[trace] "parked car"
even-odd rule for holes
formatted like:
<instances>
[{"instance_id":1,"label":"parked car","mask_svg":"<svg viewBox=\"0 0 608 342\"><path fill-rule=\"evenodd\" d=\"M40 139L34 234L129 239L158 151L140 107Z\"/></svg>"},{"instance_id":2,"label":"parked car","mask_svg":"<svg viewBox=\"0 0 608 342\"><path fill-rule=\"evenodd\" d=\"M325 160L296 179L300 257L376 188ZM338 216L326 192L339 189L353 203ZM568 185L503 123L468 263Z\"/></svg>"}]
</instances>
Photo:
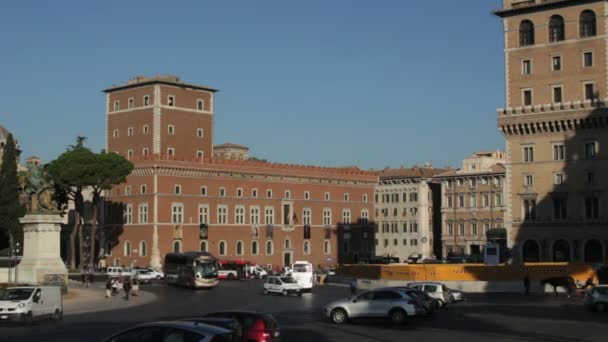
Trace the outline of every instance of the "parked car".
<instances>
[{"instance_id":1,"label":"parked car","mask_svg":"<svg viewBox=\"0 0 608 342\"><path fill-rule=\"evenodd\" d=\"M378 289L365 292L353 298L337 300L325 306L325 314L334 324L342 324L354 318L374 317L379 318L388 318L397 324L404 323L408 317L424 314L424 310L420 305L418 300L411 295L406 290L398 288L392 288L390 289Z\"/></svg>"},{"instance_id":2,"label":"parked car","mask_svg":"<svg viewBox=\"0 0 608 342\"><path fill-rule=\"evenodd\" d=\"M276 342L280 341L280 330L276 320L271 314L243 311L228 311L224 312L216 312L205 315L205 317L217 317L237 319L243 328L243 334L245 341L252 342Z\"/></svg>"},{"instance_id":3,"label":"parked car","mask_svg":"<svg viewBox=\"0 0 608 342\"><path fill-rule=\"evenodd\" d=\"M0 321L21 321L30 324L36 319L45 318L51 318L55 320L61 320L63 316L63 307L61 287L57 286L20 286L18 287L10 287L0 290Z\"/></svg>"},{"instance_id":4,"label":"parked car","mask_svg":"<svg viewBox=\"0 0 608 342\"><path fill-rule=\"evenodd\" d=\"M152 341L179 341L216 342L232 342L233 338L232 334L229 330L216 326L197 322L179 321L171 321L167 322L157 322L142 324L133 327L119 332L112 336L104 340L104 342Z\"/></svg>"},{"instance_id":5,"label":"parked car","mask_svg":"<svg viewBox=\"0 0 608 342\"><path fill-rule=\"evenodd\" d=\"M264 284L264 294L273 293L279 293L287 296L291 294L295 294L301 296L304 289L293 277L289 277L269 276Z\"/></svg>"},{"instance_id":6,"label":"parked car","mask_svg":"<svg viewBox=\"0 0 608 342\"><path fill-rule=\"evenodd\" d=\"M585 294L584 300L585 306L590 309L599 312L604 312L608 311L608 285L596 285Z\"/></svg>"},{"instance_id":7,"label":"parked car","mask_svg":"<svg viewBox=\"0 0 608 342\"><path fill-rule=\"evenodd\" d=\"M407 287L417 289L426 293L430 296L434 298L438 301L440 307L442 308L449 303L449 292L446 286L440 283L436 282L416 282L407 284Z\"/></svg>"},{"instance_id":8,"label":"parked car","mask_svg":"<svg viewBox=\"0 0 608 342\"><path fill-rule=\"evenodd\" d=\"M106 273L108 277L124 277L131 276L131 270L126 268L113 266L114 267L108 267Z\"/></svg>"},{"instance_id":9,"label":"parked car","mask_svg":"<svg viewBox=\"0 0 608 342\"><path fill-rule=\"evenodd\" d=\"M164 278L164 273L159 271L154 270L150 268L136 267L131 271L131 276L135 277L137 275L142 275L139 279L146 280L151 280L153 279L160 280Z\"/></svg>"},{"instance_id":10,"label":"parked car","mask_svg":"<svg viewBox=\"0 0 608 342\"><path fill-rule=\"evenodd\" d=\"M211 317L201 317L199 318L189 318L181 319L179 320L201 323L217 326L229 330L232 334L233 338L232 342L247 342L243 334L243 328L239 321L235 319L231 318Z\"/></svg>"},{"instance_id":11,"label":"parked car","mask_svg":"<svg viewBox=\"0 0 608 342\"><path fill-rule=\"evenodd\" d=\"M406 287L396 287L390 287L394 289L399 289L404 291L413 297L417 298L419 300L419 304L423 309L424 311L422 315L425 316L429 316L433 314L438 308L439 310L439 305L438 301L430 296L425 292L421 291L417 289Z\"/></svg>"}]
</instances>

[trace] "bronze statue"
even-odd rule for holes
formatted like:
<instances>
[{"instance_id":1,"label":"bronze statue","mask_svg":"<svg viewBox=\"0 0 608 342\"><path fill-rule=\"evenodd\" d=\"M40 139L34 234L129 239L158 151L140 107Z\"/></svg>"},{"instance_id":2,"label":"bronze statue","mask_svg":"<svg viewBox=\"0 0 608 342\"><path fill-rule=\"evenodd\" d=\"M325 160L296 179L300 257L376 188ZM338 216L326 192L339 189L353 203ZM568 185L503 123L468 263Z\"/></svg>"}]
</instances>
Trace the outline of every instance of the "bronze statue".
<instances>
[{"instance_id":1,"label":"bronze statue","mask_svg":"<svg viewBox=\"0 0 608 342\"><path fill-rule=\"evenodd\" d=\"M58 207L53 198L54 187L52 182L48 180L42 166L31 164L27 164L28 172L24 191L29 199L28 212L33 213L54 213L58 212Z\"/></svg>"}]
</instances>

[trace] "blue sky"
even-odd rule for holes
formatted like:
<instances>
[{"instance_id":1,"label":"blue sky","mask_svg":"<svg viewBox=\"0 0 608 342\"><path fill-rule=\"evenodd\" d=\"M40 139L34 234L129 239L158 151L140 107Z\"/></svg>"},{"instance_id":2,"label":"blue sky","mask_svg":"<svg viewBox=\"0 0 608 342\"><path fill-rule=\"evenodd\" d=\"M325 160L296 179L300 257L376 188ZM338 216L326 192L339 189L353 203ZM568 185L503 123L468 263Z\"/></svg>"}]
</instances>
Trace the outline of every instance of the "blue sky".
<instances>
[{"instance_id":1,"label":"blue sky","mask_svg":"<svg viewBox=\"0 0 608 342\"><path fill-rule=\"evenodd\" d=\"M279 162L322 165L357 165L363 168L376 168L406 166L432 161L434 166L460 165L460 160L474 151L503 148L504 141L496 129L496 109L504 105L504 93L502 23L490 14L502 1L466 0L466 4L449 0L423 1L390 0L224 1L37 1L21 0L3 4L0 14L0 123L18 136L24 156L37 155L48 161L56 158L80 134L88 137L87 145L95 150L103 149L105 125L103 89L137 75L178 74L184 81L217 87L215 125L216 143L228 141L249 146L251 155Z\"/></svg>"}]
</instances>

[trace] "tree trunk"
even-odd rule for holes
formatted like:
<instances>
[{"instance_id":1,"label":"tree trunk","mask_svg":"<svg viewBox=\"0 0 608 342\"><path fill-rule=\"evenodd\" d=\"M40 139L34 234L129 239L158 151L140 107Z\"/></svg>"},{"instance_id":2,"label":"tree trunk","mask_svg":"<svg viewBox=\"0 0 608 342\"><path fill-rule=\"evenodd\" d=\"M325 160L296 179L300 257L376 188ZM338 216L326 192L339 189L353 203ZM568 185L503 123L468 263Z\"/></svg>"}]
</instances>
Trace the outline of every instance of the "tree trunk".
<instances>
[{"instance_id":1,"label":"tree trunk","mask_svg":"<svg viewBox=\"0 0 608 342\"><path fill-rule=\"evenodd\" d=\"M83 267L85 262L84 255L84 241L83 230L83 226L84 225L79 222L78 227L79 247L79 268Z\"/></svg>"},{"instance_id":2,"label":"tree trunk","mask_svg":"<svg viewBox=\"0 0 608 342\"><path fill-rule=\"evenodd\" d=\"M90 222L91 227L90 240L90 256L89 265L90 267L94 267L95 263L95 252L97 233L96 235L97 227L97 213L98 215L97 204L95 200L93 202L92 208L92 216Z\"/></svg>"},{"instance_id":3,"label":"tree trunk","mask_svg":"<svg viewBox=\"0 0 608 342\"><path fill-rule=\"evenodd\" d=\"M74 226L72 227L72 231L70 234L70 244L69 248L70 266L71 269L76 269L76 251L75 242L77 233L79 229L80 216L78 211L74 209Z\"/></svg>"}]
</instances>

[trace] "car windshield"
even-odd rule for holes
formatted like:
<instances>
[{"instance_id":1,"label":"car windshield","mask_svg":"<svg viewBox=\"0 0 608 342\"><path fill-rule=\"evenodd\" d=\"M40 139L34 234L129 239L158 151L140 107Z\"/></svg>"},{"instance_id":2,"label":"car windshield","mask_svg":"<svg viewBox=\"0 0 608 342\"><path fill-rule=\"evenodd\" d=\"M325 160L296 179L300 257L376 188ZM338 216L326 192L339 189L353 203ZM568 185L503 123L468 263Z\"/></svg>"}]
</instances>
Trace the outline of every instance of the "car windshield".
<instances>
[{"instance_id":1,"label":"car windshield","mask_svg":"<svg viewBox=\"0 0 608 342\"><path fill-rule=\"evenodd\" d=\"M29 299L34 289L28 288L20 288L18 289L8 289L2 292L0 292L0 300L8 301L9 300L25 300Z\"/></svg>"},{"instance_id":2,"label":"car windshield","mask_svg":"<svg viewBox=\"0 0 608 342\"><path fill-rule=\"evenodd\" d=\"M281 277L280 280L284 283L290 284L297 283L297 282L294 278L290 277Z\"/></svg>"},{"instance_id":3,"label":"car windshield","mask_svg":"<svg viewBox=\"0 0 608 342\"><path fill-rule=\"evenodd\" d=\"M308 272L312 272L312 268L311 265L305 264L295 264L293 267L293 272L300 273Z\"/></svg>"},{"instance_id":4,"label":"car windshield","mask_svg":"<svg viewBox=\"0 0 608 342\"><path fill-rule=\"evenodd\" d=\"M216 263L214 262L197 262L196 267L196 272L201 274L202 277L217 277L218 272L218 268Z\"/></svg>"}]
</instances>

